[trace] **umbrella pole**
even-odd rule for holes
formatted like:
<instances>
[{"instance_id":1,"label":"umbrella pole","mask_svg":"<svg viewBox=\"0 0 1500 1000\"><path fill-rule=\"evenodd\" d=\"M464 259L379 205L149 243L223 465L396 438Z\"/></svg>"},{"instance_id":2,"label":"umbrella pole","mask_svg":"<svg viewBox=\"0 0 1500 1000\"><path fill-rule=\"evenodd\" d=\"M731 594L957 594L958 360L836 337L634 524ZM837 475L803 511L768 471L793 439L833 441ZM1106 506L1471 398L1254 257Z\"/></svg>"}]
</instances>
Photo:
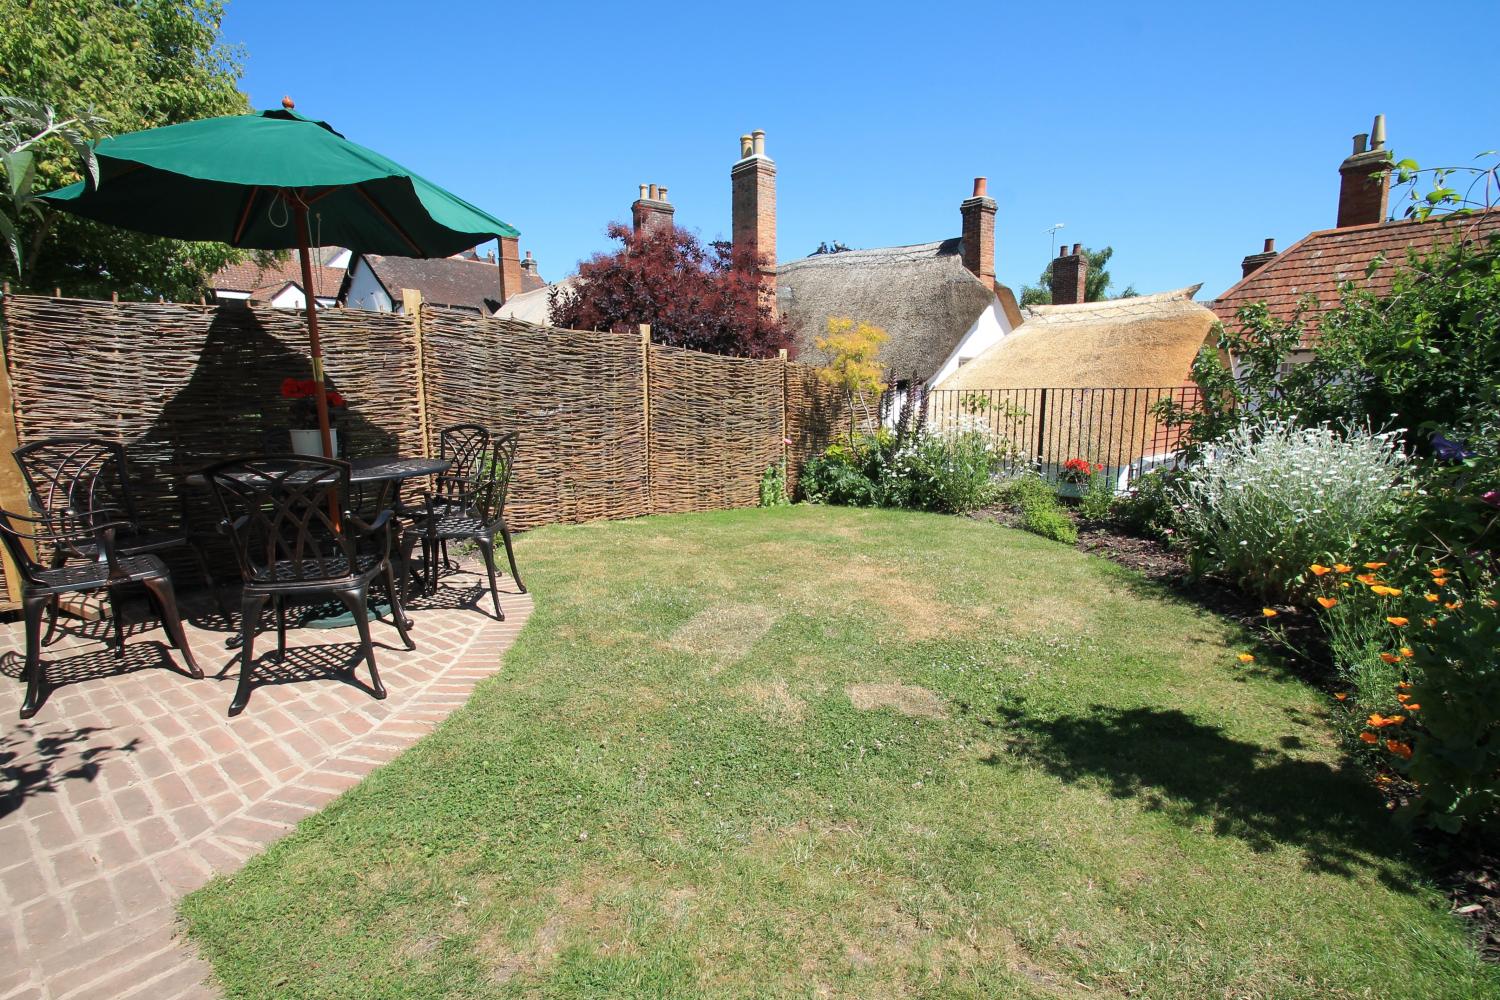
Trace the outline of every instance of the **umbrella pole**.
<instances>
[{"instance_id":1,"label":"umbrella pole","mask_svg":"<svg viewBox=\"0 0 1500 1000\"><path fill-rule=\"evenodd\" d=\"M307 319L309 332L311 359L315 389L315 399L323 454L324 458L334 458L317 315L317 310L310 259L306 206L300 198L293 198L294 223L297 232Z\"/></svg>"}]
</instances>

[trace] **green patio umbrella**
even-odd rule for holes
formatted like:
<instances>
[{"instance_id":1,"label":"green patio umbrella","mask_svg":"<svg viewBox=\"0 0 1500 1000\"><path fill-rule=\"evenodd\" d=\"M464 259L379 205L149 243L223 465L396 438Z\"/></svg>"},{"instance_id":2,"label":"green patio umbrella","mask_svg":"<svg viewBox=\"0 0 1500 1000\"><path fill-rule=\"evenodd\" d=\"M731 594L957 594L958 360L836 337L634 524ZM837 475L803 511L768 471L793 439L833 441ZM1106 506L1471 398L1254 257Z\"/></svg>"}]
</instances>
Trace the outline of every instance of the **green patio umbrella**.
<instances>
[{"instance_id":1,"label":"green patio umbrella","mask_svg":"<svg viewBox=\"0 0 1500 1000\"><path fill-rule=\"evenodd\" d=\"M177 239L221 242L245 249L297 249L300 253L323 454L332 455L325 385L309 254L310 227L316 227L319 244L342 246L356 252L421 257L446 257L490 238L519 236L519 231L372 150L349 141L325 123L297 115L289 98L281 110L205 119L112 137L98 144L99 183L81 182L41 196L57 209L129 229Z\"/></svg>"}]
</instances>

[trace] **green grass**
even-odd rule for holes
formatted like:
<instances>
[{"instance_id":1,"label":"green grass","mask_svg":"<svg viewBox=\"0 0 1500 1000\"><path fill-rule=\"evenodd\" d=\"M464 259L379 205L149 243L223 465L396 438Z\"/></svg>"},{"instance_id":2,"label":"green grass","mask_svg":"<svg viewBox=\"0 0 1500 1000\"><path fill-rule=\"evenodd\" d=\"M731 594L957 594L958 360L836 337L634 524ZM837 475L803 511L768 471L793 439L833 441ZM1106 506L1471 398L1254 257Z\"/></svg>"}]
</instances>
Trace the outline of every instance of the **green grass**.
<instances>
[{"instance_id":1,"label":"green grass","mask_svg":"<svg viewBox=\"0 0 1500 1000\"><path fill-rule=\"evenodd\" d=\"M190 930L232 997L1339 997L1428 998L1500 995L1498 970L1481 964L1365 782L1341 764L1323 697L1293 678L1234 662L1243 637L1222 620L1172 598L1126 570L1036 537L963 518L797 506L536 530L518 544L537 609L499 675L482 684L466 708L230 879L216 880L183 903Z\"/></svg>"}]
</instances>

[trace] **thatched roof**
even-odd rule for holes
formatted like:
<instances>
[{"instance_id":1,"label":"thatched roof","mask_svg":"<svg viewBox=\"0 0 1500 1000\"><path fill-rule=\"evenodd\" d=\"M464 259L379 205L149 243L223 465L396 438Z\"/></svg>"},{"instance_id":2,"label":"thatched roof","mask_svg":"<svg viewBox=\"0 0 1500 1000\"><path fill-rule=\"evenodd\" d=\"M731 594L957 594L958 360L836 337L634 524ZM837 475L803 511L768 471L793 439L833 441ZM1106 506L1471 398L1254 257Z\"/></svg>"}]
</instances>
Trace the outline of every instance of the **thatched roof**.
<instances>
[{"instance_id":1,"label":"thatched roof","mask_svg":"<svg viewBox=\"0 0 1500 1000\"><path fill-rule=\"evenodd\" d=\"M777 268L778 306L791 331L799 360L817 365L826 359L813 344L825 334L828 317L847 317L884 328L890 338L879 355L893 379L927 378L936 372L983 311L996 301L996 295L962 265L960 238L935 243L825 254L781 264Z\"/></svg>"},{"instance_id":2,"label":"thatched roof","mask_svg":"<svg viewBox=\"0 0 1500 1000\"><path fill-rule=\"evenodd\" d=\"M1200 286L1145 296L1070 305L1034 306L1022 311L1026 322L989 350L965 364L935 389L999 389L1045 387L1149 387L1182 385L1187 378L1194 358L1210 337L1216 315L1191 299Z\"/></svg>"}]
</instances>

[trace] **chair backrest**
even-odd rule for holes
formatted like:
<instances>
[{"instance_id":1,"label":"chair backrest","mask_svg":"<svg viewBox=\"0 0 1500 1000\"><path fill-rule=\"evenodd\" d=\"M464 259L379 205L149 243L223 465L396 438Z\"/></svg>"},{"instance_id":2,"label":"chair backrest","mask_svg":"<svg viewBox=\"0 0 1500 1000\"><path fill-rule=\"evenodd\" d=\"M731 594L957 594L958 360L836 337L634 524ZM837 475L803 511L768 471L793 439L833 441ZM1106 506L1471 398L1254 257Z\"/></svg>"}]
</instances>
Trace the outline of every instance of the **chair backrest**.
<instances>
[{"instance_id":1,"label":"chair backrest","mask_svg":"<svg viewBox=\"0 0 1500 1000\"><path fill-rule=\"evenodd\" d=\"M519 436L517 432L509 432L494 439L479 465L473 481L472 500L475 511L484 523L493 524L502 517L512 477Z\"/></svg>"},{"instance_id":2,"label":"chair backrest","mask_svg":"<svg viewBox=\"0 0 1500 1000\"><path fill-rule=\"evenodd\" d=\"M350 468L348 462L301 456L284 455L240 458L216 464L203 472L219 507L246 583L308 584L345 578L357 572L355 546L345 528L342 503L349 496Z\"/></svg>"},{"instance_id":3,"label":"chair backrest","mask_svg":"<svg viewBox=\"0 0 1500 1000\"><path fill-rule=\"evenodd\" d=\"M490 432L485 427L475 424L462 424L443 428L440 433L440 457L451 461L450 469L443 475L462 481L470 481L485 452L491 437Z\"/></svg>"},{"instance_id":4,"label":"chair backrest","mask_svg":"<svg viewBox=\"0 0 1500 1000\"><path fill-rule=\"evenodd\" d=\"M103 439L79 436L60 436L41 440L16 448L13 453L27 486L29 500L34 512L42 517L53 532L68 533L75 518L107 509L116 511L132 524L138 520L130 487L125 449L118 443Z\"/></svg>"}]
</instances>

